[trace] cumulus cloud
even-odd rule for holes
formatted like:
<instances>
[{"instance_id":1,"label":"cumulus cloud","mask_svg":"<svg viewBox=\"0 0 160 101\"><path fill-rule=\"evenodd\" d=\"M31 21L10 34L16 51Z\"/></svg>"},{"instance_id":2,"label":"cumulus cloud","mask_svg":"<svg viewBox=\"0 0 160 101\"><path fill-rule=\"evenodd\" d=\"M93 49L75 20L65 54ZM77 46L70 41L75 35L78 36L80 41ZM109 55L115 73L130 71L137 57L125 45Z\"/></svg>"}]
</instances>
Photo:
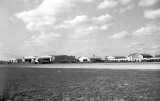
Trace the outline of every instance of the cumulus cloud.
<instances>
[{"instance_id":1,"label":"cumulus cloud","mask_svg":"<svg viewBox=\"0 0 160 101\"><path fill-rule=\"evenodd\" d=\"M150 35L155 34L160 31L160 26L152 25L148 25L146 26L141 28L136 30L136 31L133 32L133 35L140 36L146 35Z\"/></svg>"},{"instance_id":2,"label":"cumulus cloud","mask_svg":"<svg viewBox=\"0 0 160 101\"><path fill-rule=\"evenodd\" d=\"M103 30L107 30L108 29L108 25L103 25L99 27L101 28L99 29Z\"/></svg>"},{"instance_id":3,"label":"cumulus cloud","mask_svg":"<svg viewBox=\"0 0 160 101\"><path fill-rule=\"evenodd\" d=\"M104 14L106 15L101 15L97 17L89 18L87 17L89 16L83 15L78 15L73 18L74 19L69 20L65 20L58 26L55 28L76 28L78 26L86 26L96 23L102 24L107 22L112 21L110 20L114 18L109 14ZM104 27L107 28L105 26L101 26L104 28Z\"/></svg>"},{"instance_id":4,"label":"cumulus cloud","mask_svg":"<svg viewBox=\"0 0 160 101\"><path fill-rule=\"evenodd\" d=\"M97 7L97 9L103 10L109 8L113 8L118 5L118 1L110 0L104 0L104 1L100 3Z\"/></svg>"},{"instance_id":5,"label":"cumulus cloud","mask_svg":"<svg viewBox=\"0 0 160 101\"><path fill-rule=\"evenodd\" d=\"M70 36L74 39L76 39L86 37L90 37L95 35L95 33L100 31L104 31L108 29L108 25L104 25L100 26L93 26L83 27L75 29L75 33Z\"/></svg>"},{"instance_id":6,"label":"cumulus cloud","mask_svg":"<svg viewBox=\"0 0 160 101\"><path fill-rule=\"evenodd\" d=\"M127 31L124 31L120 32L111 36L107 37L110 39L116 39L120 38L129 37L129 33Z\"/></svg>"},{"instance_id":7,"label":"cumulus cloud","mask_svg":"<svg viewBox=\"0 0 160 101\"><path fill-rule=\"evenodd\" d=\"M21 57L21 53L15 50L12 50L8 48L3 44L5 43L0 42L0 51L1 49L0 54L0 60L8 60L14 57L15 58L20 58Z\"/></svg>"},{"instance_id":8,"label":"cumulus cloud","mask_svg":"<svg viewBox=\"0 0 160 101\"><path fill-rule=\"evenodd\" d=\"M120 3L122 3L120 4L125 5L129 3L130 2L132 1L130 0L104 0L104 1L100 3L97 7L97 9L102 10L109 8L113 8L117 6L119 2Z\"/></svg>"},{"instance_id":9,"label":"cumulus cloud","mask_svg":"<svg viewBox=\"0 0 160 101\"><path fill-rule=\"evenodd\" d=\"M120 4L121 3L124 5L128 4L128 3L132 1L130 0L120 0Z\"/></svg>"},{"instance_id":10,"label":"cumulus cloud","mask_svg":"<svg viewBox=\"0 0 160 101\"><path fill-rule=\"evenodd\" d=\"M57 15L58 16L60 14L68 12L71 10L71 7L75 6L74 2L91 2L94 0L55 0L57 1L53 0L44 0L39 6L34 9L27 11L25 11L15 14L16 17L22 19L26 24L26 29L31 30L40 30L44 27L42 26L47 26L55 24L58 19Z\"/></svg>"},{"instance_id":11,"label":"cumulus cloud","mask_svg":"<svg viewBox=\"0 0 160 101\"><path fill-rule=\"evenodd\" d=\"M159 1L157 0L142 0L139 2L139 6L146 7L152 6L153 5L157 3Z\"/></svg>"},{"instance_id":12,"label":"cumulus cloud","mask_svg":"<svg viewBox=\"0 0 160 101\"><path fill-rule=\"evenodd\" d=\"M35 53L34 51L37 51L37 53L40 52L40 53L45 51L49 51L47 50L50 49L51 46L50 46L55 40L57 38L61 37L61 34L53 33L54 32L50 33L47 33L47 34L43 32L42 34L41 32L41 34L37 36L33 36L29 39L26 40L23 46L21 46L21 50L24 51L26 51L30 54L32 54L32 52Z\"/></svg>"},{"instance_id":13,"label":"cumulus cloud","mask_svg":"<svg viewBox=\"0 0 160 101\"><path fill-rule=\"evenodd\" d=\"M99 23L99 22L103 22L106 23L104 22L109 21L114 18L109 14L104 14L106 15L101 15L98 17L96 17L92 18L92 20Z\"/></svg>"},{"instance_id":14,"label":"cumulus cloud","mask_svg":"<svg viewBox=\"0 0 160 101\"><path fill-rule=\"evenodd\" d=\"M133 4L128 6L127 7L120 10L120 12L124 12L128 10L130 10L135 6Z\"/></svg>"},{"instance_id":15,"label":"cumulus cloud","mask_svg":"<svg viewBox=\"0 0 160 101\"><path fill-rule=\"evenodd\" d=\"M73 40L69 40L68 43L75 44L76 43L77 44L81 44L82 43L83 44L96 42L96 40L94 39L89 38L87 39L83 39L83 42L81 39Z\"/></svg>"},{"instance_id":16,"label":"cumulus cloud","mask_svg":"<svg viewBox=\"0 0 160 101\"><path fill-rule=\"evenodd\" d=\"M92 37L90 36L94 34L90 33L90 32L88 28L87 29L83 27L80 28L76 29L75 28L75 33L71 35L71 38L75 39L85 37ZM92 28L90 30L92 30L96 28L96 27Z\"/></svg>"},{"instance_id":17,"label":"cumulus cloud","mask_svg":"<svg viewBox=\"0 0 160 101\"><path fill-rule=\"evenodd\" d=\"M141 47L145 45L143 42L134 42L132 43L125 48L130 48Z\"/></svg>"},{"instance_id":18,"label":"cumulus cloud","mask_svg":"<svg viewBox=\"0 0 160 101\"><path fill-rule=\"evenodd\" d=\"M3 46L3 43L1 41L0 43L0 48L4 47Z\"/></svg>"},{"instance_id":19,"label":"cumulus cloud","mask_svg":"<svg viewBox=\"0 0 160 101\"><path fill-rule=\"evenodd\" d=\"M97 51L98 52L106 52L107 51L107 47L93 47L89 49L92 51L95 52Z\"/></svg>"},{"instance_id":20,"label":"cumulus cloud","mask_svg":"<svg viewBox=\"0 0 160 101\"><path fill-rule=\"evenodd\" d=\"M74 27L79 26L88 22L89 21L91 20L85 15L77 15L76 17L70 20L64 20L61 24L56 27L59 28L76 28Z\"/></svg>"},{"instance_id":21,"label":"cumulus cloud","mask_svg":"<svg viewBox=\"0 0 160 101\"><path fill-rule=\"evenodd\" d=\"M156 45L151 48L153 49L160 49L160 45Z\"/></svg>"},{"instance_id":22,"label":"cumulus cloud","mask_svg":"<svg viewBox=\"0 0 160 101\"><path fill-rule=\"evenodd\" d=\"M88 16L84 15L79 15L74 17L73 19L69 20L65 20L58 26L55 28L62 29L60 28L70 29L72 30L74 34L70 35L73 39L81 38L85 36L91 35L99 31L103 31L107 30L111 20L113 17L109 14L104 14L106 15L101 15L97 17L88 18Z\"/></svg>"},{"instance_id":23,"label":"cumulus cloud","mask_svg":"<svg viewBox=\"0 0 160 101\"><path fill-rule=\"evenodd\" d=\"M64 23L69 24L74 26L80 23L81 23L85 22L89 20L87 16L85 15L80 15L82 16L77 16L73 19L69 21L64 21Z\"/></svg>"},{"instance_id":24,"label":"cumulus cloud","mask_svg":"<svg viewBox=\"0 0 160 101\"><path fill-rule=\"evenodd\" d=\"M85 31L92 31L95 32L93 31L103 30L107 30L108 28L108 26L107 25L104 25L100 26L92 26L88 27Z\"/></svg>"},{"instance_id":25,"label":"cumulus cloud","mask_svg":"<svg viewBox=\"0 0 160 101\"><path fill-rule=\"evenodd\" d=\"M160 9L156 9L158 10L148 10L144 11L144 14L145 18L150 19L155 19L160 18Z\"/></svg>"},{"instance_id":26,"label":"cumulus cloud","mask_svg":"<svg viewBox=\"0 0 160 101\"><path fill-rule=\"evenodd\" d=\"M156 45L152 47L151 48L151 52L154 54L159 54L160 52L160 45Z\"/></svg>"}]
</instances>

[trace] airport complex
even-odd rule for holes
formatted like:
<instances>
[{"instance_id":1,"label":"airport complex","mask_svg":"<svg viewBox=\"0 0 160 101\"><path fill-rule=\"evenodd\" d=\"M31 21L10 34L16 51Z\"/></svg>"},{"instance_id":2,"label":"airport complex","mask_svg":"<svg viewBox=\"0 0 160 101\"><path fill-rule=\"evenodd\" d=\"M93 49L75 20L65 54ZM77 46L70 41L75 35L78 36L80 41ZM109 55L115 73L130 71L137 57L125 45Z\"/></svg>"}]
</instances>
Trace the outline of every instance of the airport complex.
<instances>
[{"instance_id":1,"label":"airport complex","mask_svg":"<svg viewBox=\"0 0 160 101\"><path fill-rule=\"evenodd\" d=\"M36 64L53 63L87 63L104 62L160 62L160 57L154 57L148 54L144 54L134 53L135 54L131 54L127 56L106 56L100 57L102 56L97 56L93 55L92 57L83 56L76 58L75 56L61 55L54 55L38 56L31 56L19 58L20 59L13 58L7 61L9 63L29 63Z\"/></svg>"}]
</instances>

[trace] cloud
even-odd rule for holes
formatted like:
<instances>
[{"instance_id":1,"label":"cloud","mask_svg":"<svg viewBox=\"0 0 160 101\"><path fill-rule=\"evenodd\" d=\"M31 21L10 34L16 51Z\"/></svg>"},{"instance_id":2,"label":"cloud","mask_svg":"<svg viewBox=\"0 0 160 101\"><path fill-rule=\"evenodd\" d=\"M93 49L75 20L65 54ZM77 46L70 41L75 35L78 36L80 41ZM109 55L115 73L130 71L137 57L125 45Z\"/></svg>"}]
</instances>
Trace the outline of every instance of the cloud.
<instances>
[{"instance_id":1,"label":"cloud","mask_svg":"<svg viewBox=\"0 0 160 101\"><path fill-rule=\"evenodd\" d=\"M0 42L0 48L3 48L3 44L4 43Z\"/></svg>"},{"instance_id":2,"label":"cloud","mask_svg":"<svg viewBox=\"0 0 160 101\"><path fill-rule=\"evenodd\" d=\"M140 42L133 42L133 43L127 46L126 48L132 48L141 47L145 45L144 43Z\"/></svg>"},{"instance_id":3,"label":"cloud","mask_svg":"<svg viewBox=\"0 0 160 101\"><path fill-rule=\"evenodd\" d=\"M144 17L148 19L155 19L160 18L160 9L156 9L158 10L150 10L144 11Z\"/></svg>"},{"instance_id":4,"label":"cloud","mask_svg":"<svg viewBox=\"0 0 160 101\"><path fill-rule=\"evenodd\" d=\"M83 15L78 15L73 18L74 19L68 20L64 20L61 24L56 27L57 28L76 28L78 26L86 26L86 27L94 24L94 23L98 24L96 23L102 24L110 21L112 21L110 20L114 18L109 14L104 14L106 15L101 15L97 17L89 18L87 17L89 16ZM105 27L104 25L103 28Z\"/></svg>"},{"instance_id":5,"label":"cloud","mask_svg":"<svg viewBox=\"0 0 160 101\"><path fill-rule=\"evenodd\" d=\"M42 33L37 37L34 36L30 38L33 40L33 43L39 46L45 45L53 41L54 38L58 38L62 36L60 34L50 33L48 34Z\"/></svg>"},{"instance_id":6,"label":"cloud","mask_svg":"<svg viewBox=\"0 0 160 101\"><path fill-rule=\"evenodd\" d=\"M91 28L87 28L86 30L86 27L82 27L77 29L75 29L75 33L71 35L72 40L73 39L76 39L86 37L90 37L94 34L90 33L91 30L96 29L96 26L95 26Z\"/></svg>"},{"instance_id":7,"label":"cloud","mask_svg":"<svg viewBox=\"0 0 160 101\"><path fill-rule=\"evenodd\" d=\"M160 52L160 45L156 45L152 47L151 48L151 53L155 54L159 54Z\"/></svg>"},{"instance_id":8,"label":"cloud","mask_svg":"<svg viewBox=\"0 0 160 101\"><path fill-rule=\"evenodd\" d=\"M75 44L76 43L77 44L81 44L82 43L83 44L96 42L96 40L94 39L89 38L87 39L83 39L83 42L81 39L73 40L69 40L68 43Z\"/></svg>"},{"instance_id":9,"label":"cloud","mask_svg":"<svg viewBox=\"0 0 160 101\"><path fill-rule=\"evenodd\" d=\"M103 25L99 28L102 30L107 30L108 29L108 25Z\"/></svg>"},{"instance_id":10,"label":"cloud","mask_svg":"<svg viewBox=\"0 0 160 101\"><path fill-rule=\"evenodd\" d=\"M128 3L132 1L130 0L120 0L120 4L121 3L124 5L128 4Z\"/></svg>"},{"instance_id":11,"label":"cloud","mask_svg":"<svg viewBox=\"0 0 160 101\"><path fill-rule=\"evenodd\" d=\"M100 31L104 31L108 29L108 25L103 25L101 26L93 26L83 27L75 29L75 33L70 36L74 39L76 39L86 37L90 37L96 35L94 34Z\"/></svg>"},{"instance_id":12,"label":"cloud","mask_svg":"<svg viewBox=\"0 0 160 101\"><path fill-rule=\"evenodd\" d=\"M21 54L22 53L14 50L9 49L3 44L5 43L0 42L0 51L1 49L0 54L0 60L8 60L14 57L14 58L18 58L22 57Z\"/></svg>"},{"instance_id":13,"label":"cloud","mask_svg":"<svg viewBox=\"0 0 160 101\"><path fill-rule=\"evenodd\" d=\"M73 19L69 21L64 21L64 23L69 24L74 26L80 23L81 23L85 22L89 20L87 16L85 15L80 15L82 16L77 16Z\"/></svg>"},{"instance_id":14,"label":"cloud","mask_svg":"<svg viewBox=\"0 0 160 101\"><path fill-rule=\"evenodd\" d=\"M107 51L107 47L93 47L89 49L92 51L95 52L106 52Z\"/></svg>"},{"instance_id":15,"label":"cloud","mask_svg":"<svg viewBox=\"0 0 160 101\"><path fill-rule=\"evenodd\" d=\"M120 4L125 5L129 3L130 2L132 1L130 0L104 0L104 1L100 3L97 7L97 9L102 10L110 8L113 8L117 6L119 2L120 3L122 3Z\"/></svg>"},{"instance_id":16,"label":"cloud","mask_svg":"<svg viewBox=\"0 0 160 101\"><path fill-rule=\"evenodd\" d=\"M127 31L123 31L121 32L120 32L111 36L107 37L110 39L116 39L120 38L129 37L130 36L128 32Z\"/></svg>"},{"instance_id":17,"label":"cloud","mask_svg":"<svg viewBox=\"0 0 160 101\"><path fill-rule=\"evenodd\" d=\"M152 6L153 5L157 3L159 1L157 0L142 0L139 2L139 6L146 7Z\"/></svg>"},{"instance_id":18,"label":"cloud","mask_svg":"<svg viewBox=\"0 0 160 101\"><path fill-rule=\"evenodd\" d=\"M61 37L61 34L53 33L54 32L50 33L47 33L47 34L43 32L44 33L39 34L41 35L36 36L32 36L30 39L26 40L23 46L21 46L21 49L24 53L26 50L28 54L30 54L35 53L35 50L37 54L38 52L39 54L45 51L47 51L51 49L52 42L53 44L55 40L56 39Z\"/></svg>"},{"instance_id":19,"label":"cloud","mask_svg":"<svg viewBox=\"0 0 160 101\"><path fill-rule=\"evenodd\" d=\"M160 51L160 45L156 45L151 48L153 49L159 49Z\"/></svg>"},{"instance_id":20,"label":"cloud","mask_svg":"<svg viewBox=\"0 0 160 101\"><path fill-rule=\"evenodd\" d=\"M104 14L106 15L101 15L97 17L88 18L88 16L84 15L79 15L74 17L73 19L69 20L64 20L60 25L55 28L59 29L63 29L63 28L72 30L73 32L74 33L69 36L72 36L70 37L74 39L81 38L87 36L89 37L94 35L96 33L100 31L104 31L107 30L110 23L110 21L113 17L109 14Z\"/></svg>"},{"instance_id":21,"label":"cloud","mask_svg":"<svg viewBox=\"0 0 160 101\"><path fill-rule=\"evenodd\" d=\"M130 10L135 6L133 4L128 6L127 7L120 10L120 12L124 12L128 10Z\"/></svg>"},{"instance_id":22,"label":"cloud","mask_svg":"<svg viewBox=\"0 0 160 101\"><path fill-rule=\"evenodd\" d=\"M109 21L114 18L109 14L104 14L106 15L101 15L98 17L93 17L92 20L96 22L102 22L100 23L104 22L105 23L107 21Z\"/></svg>"},{"instance_id":23,"label":"cloud","mask_svg":"<svg viewBox=\"0 0 160 101\"><path fill-rule=\"evenodd\" d=\"M85 31L92 31L95 32L93 31L103 30L107 30L108 28L108 26L106 25L101 25L103 26L98 27L100 26L92 26L88 27Z\"/></svg>"},{"instance_id":24,"label":"cloud","mask_svg":"<svg viewBox=\"0 0 160 101\"><path fill-rule=\"evenodd\" d=\"M155 34L160 31L160 26L152 25L148 25L146 26L141 28L136 30L136 31L133 32L133 35L139 36L150 35Z\"/></svg>"},{"instance_id":25,"label":"cloud","mask_svg":"<svg viewBox=\"0 0 160 101\"><path fill-rule=\"evenodd\" d=\"M39 6L34 9L27 11L25 11L15 14L16 17L22 19L26 24L26 29L31 30L41 30L46 26L54 25L59 19L58 15L63 14L61 13L66 13L72 10L70 9L75 6L74 2L83 2L83 3L87 2L91 2L94 0L55 0L57 1L53 0L44 0Z\"/></svg>"},{"instance_id":26,"label":"cloud","mask_svg":"<svg viewBox=\"0 0 160 101\"><path fill-rule=\"evenodd\" d=\"M84 24L88 22L89 21L91 20L85 15L77 15L76 17L70 20L65 20L58 26L56 27L59 28L75 28L76 26Z\"/></svg>"},{"instance_id":27,"label":"cloud","mask_svg":"<svg viewBox=\"0 0 160 101\"><path fill-rule=\"evenodd\" d=\"M97 9L103 10L109 8L113 8L118 5L118 1L110 0L104 0L104 1L100 3L97 7Z\"/></svg>"},{"instance_id":28,"label":"cloud","mask_svg":"<svg viewBox=\"0 0 160 101\"><path fill-rule=\"evenodd\" d=\"M70 51L69 54L74 55L81 54L81 55L86 53L86 51L88 51L87 47L82 47L84 48L81 48L77 50Z\"/></svg>"}]
</instances>

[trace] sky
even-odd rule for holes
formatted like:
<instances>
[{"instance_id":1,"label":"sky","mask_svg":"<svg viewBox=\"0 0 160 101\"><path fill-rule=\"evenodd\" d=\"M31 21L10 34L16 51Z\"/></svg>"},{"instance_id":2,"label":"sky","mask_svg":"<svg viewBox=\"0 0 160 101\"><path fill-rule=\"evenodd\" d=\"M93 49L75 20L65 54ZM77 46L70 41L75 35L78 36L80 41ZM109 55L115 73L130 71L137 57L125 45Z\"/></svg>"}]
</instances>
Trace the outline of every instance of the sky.
<instances>
[{"instance_id":1,"label":"sky","mask_svg":"<svg viewBox=\"0 0 160 101\"><path fill-rule=\"evenodd\" d=\"M56 55L63 55L86 56L127 56L133 53L144 53L153 55L160 54L160 0L0 0L0 60L3 60L13 58L20 58L24 56L29 56Z\"/></svg>"}]
</instances>

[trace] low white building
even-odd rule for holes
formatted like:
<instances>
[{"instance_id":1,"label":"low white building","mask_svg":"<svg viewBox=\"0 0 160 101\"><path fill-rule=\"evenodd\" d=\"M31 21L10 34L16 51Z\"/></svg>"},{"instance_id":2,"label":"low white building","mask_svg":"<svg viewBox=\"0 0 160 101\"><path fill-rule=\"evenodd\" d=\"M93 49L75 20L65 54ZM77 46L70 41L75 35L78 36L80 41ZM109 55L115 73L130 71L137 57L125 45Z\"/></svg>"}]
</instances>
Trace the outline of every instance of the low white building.
<instances>
[{"instance_id":1,"label":"low white building","mask_svg":"<svg viewBox=\"0 0 160 101\"><path fill-rule=\"evenodd\" d=\"M109 61L115 60L115 57L111 56L106 56L106 59Z\"/></svg>"},{"instance_id":2,"label":"low white building","mask_svg":"<svg viewBox=\"0 0 160 101\"><path fill-rule=\"evenodd\" d=\"M14 63L16 63L18 61L14 58L13 58L9 60L9 62Z\"/></svg>"},{"instance_id":3,"label":"low white building","mask_svg":"<svg viewBox=\"0 0 160 101\"><path fill-rule=\"evenodd\" d=\"M33 63L37 62L38 59L37 56L30 56L28 57L24 57L23 60L24 62Z\"/></svg>"},{"instance_id":4,"label":"low white building","mask_svg":"<svg viewBox=\"0 0 160 101\"><path fill-rule=\"evenodd\" d=\"M55 61L55 57L50 55L46 55L48 56L42 56L38 57L38 62L43 63L49 63L53 61L54 59Z\"/></svg>"},{"instance_id":5,"label":"low white building","mask_svg":"<svg viewBox=\"0 0 160 101\"><path fill-rule=\"evenodd\" d=\"M87 57L80 57L78 58L79 62L90 62L90 59Z\"/></svg>"},{"instance_id":6,"label":"low white building","mask_svg":"<svg viewBox=\"0 0 160 101\"><path fill-rule=\"evenodd\" d=\"M150 60L151 57L152 59L152 56L148 54L143 54L135 53L128 56L128 61L131 61L138 62Z\"/></svg>"},{"instance_id":7,"label":"low white building","mask_svg":"<svg viewBox=\"0 0 160 101\"><path fill-rule=\"evenodd\" d=\"M108 61L113 62L125 62L129 60L124 56L108 56L106 57Z\"/></svg>"}]
</instances>

